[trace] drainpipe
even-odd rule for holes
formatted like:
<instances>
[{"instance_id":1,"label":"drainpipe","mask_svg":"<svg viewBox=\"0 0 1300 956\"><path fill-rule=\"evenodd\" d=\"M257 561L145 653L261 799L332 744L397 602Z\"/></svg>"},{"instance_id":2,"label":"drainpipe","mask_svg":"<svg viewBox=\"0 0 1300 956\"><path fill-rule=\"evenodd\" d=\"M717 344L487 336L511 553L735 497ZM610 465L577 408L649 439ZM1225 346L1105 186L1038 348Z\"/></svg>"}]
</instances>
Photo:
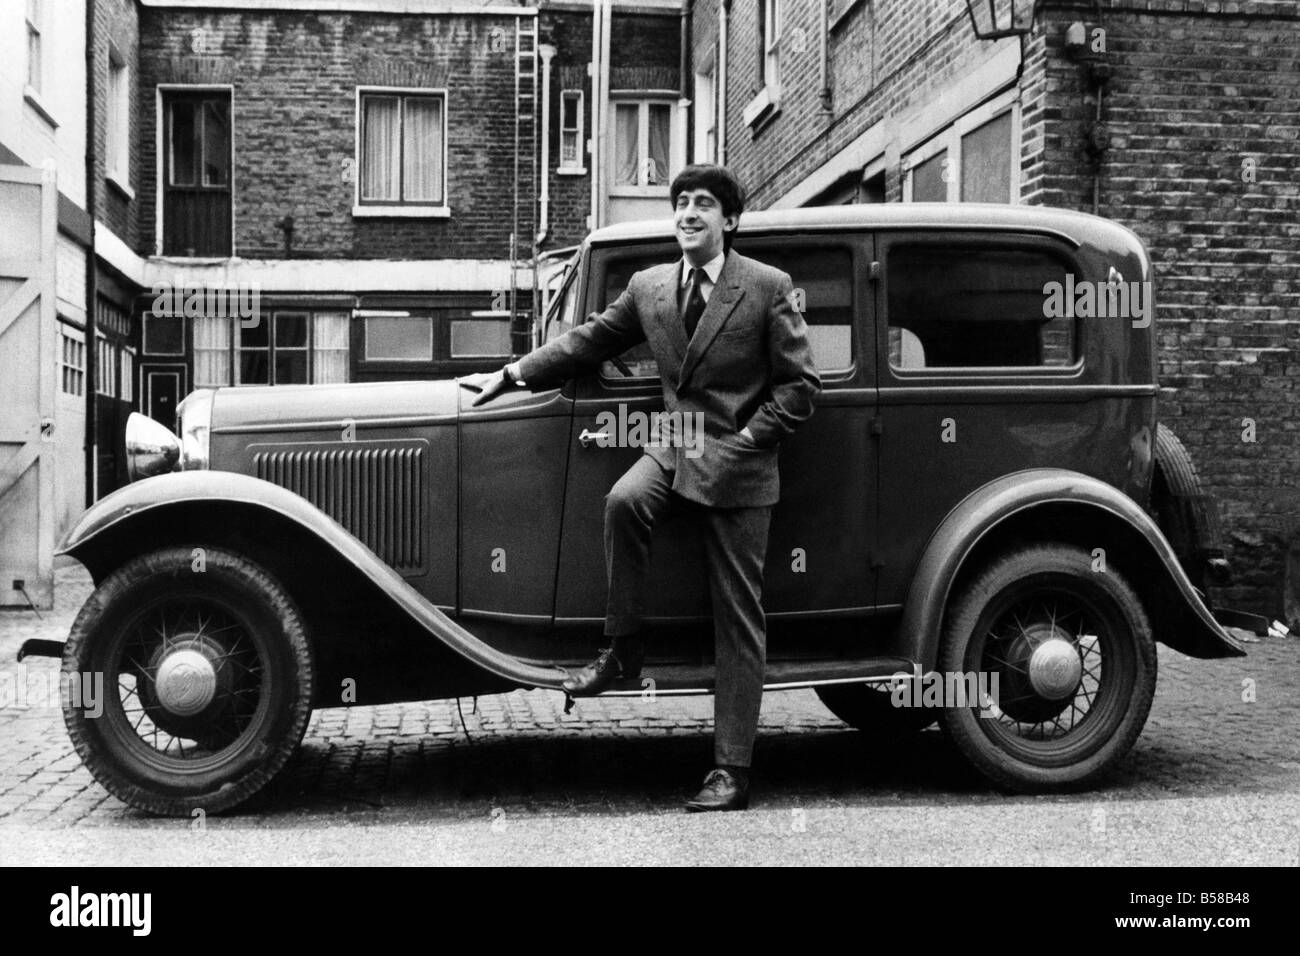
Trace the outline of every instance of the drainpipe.
<instances>
[{"instance_id":1,"label":"drainpipe","mask_svg":"<svg viewBox=\"0 0 1300 956\"><path fill-rule=\"evenodd\" d=\"M97 483L96 400L97 378L97 324L96 320L97 274L95 251L96 180L94 138L95 39L94 24L95 1L86 0L85 7L86 52L85 181L86 206L90 217L90 239L86 251L85 278L87 359L86 364L86 413L84 466L86 470L85 505L89 508L96 499Z\"/></svg>"},{"instance_id":2,"label":"drainpipe","mask_svg":"<svg viewBox=\"0 0 1300 956\"><path fill-rule=\"evenodd\" d=\"M727 73L730 0L722 0L719 11L717 84L718 114L716 118L718 159L719 164L725 165L727 161L726 145L727 113Z\"/></svg>"},{"instance_id":3,"label":"drainpipe","mask_svg":"<svg viewBox=\"0 0 1300 956\"><path fill-rule=\"evenodd\" d=\"M610 154L610 133L608 120L610 101L610 95L612 19L613 15L612 0L600 0L602 8L600 48L600 62L601 78L599 106L600 117L596 167L600 172L599 213L598 226L606 225L609 217L609 200L608 177L605 160Z\"/></svg>"},{"instance_id":4,"label":"drainpipe","mask_svg":"<svg viewBox=\"0 0 1300 956\"><path fill-rule=\"evenodd\" d=\"M541 44L538 49L542 59L541 123L541 161L539 211L539 228L534 241L535 246L540 247L546 240L549 234L549 159L551 84L551 62L557 49L551 44Z\"/></svg>"},{"instance_id":5,"label":"drainpipe","mask_svg":"<svg viewBox=\"0 0 1300 956\"><path fill-rule=\"evenodd\" d=\"M601 49L603 6L602 0L592 0L592 42L590 66L591 90L591 145L590 155L591 169L590 228L594 230L599 224L600 190L600 160L603 156L601 137L602 118L600 109L601 97L601 78L602 74Z\"/></svg>"},{"instance_id":6,"label":"drainpipe","mask_svg":"<svg viewBox=\"0 0 1300 956\"><path fill-rule=\"evenodd\" d=\"M829 22L830 13L828 0L820 0L820 27L819 74L819 111L823 114L830 114L832 110L832 93L829 83L828 68Z\"/></svg>"},{"instance_id":7,"label":"drainpipe","mask_svg":"<svg viewBox=\"0 0 1300 956\"><path fill-rule=\"evenodd\" d=\"M684 104L693 99L693 79L691 75L692 55L690 33L693 0L682 0L679 16L680 29L679 82L679 102ZM682 107L682 121L679 127L682 133L681 140L684 154L689 153L690 159L694 158L689 133L692 127L690 114L695 112L694 107Z\"/></svg>"}]
</instances>

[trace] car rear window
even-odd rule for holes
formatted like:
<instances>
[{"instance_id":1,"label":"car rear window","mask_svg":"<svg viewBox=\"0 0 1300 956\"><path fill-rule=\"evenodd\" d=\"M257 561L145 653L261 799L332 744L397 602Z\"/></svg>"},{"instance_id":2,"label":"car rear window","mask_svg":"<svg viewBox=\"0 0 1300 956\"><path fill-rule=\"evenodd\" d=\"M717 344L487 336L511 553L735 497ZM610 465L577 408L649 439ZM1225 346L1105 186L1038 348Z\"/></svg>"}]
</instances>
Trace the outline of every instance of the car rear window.
<instances>
[{"instance_id":1,"label":"car rear window","mask_svg":"<svg viewBox=\"0 0 1300 956\"><path fill-rule=\"evenodd\" d=\"M890 365L896 369L1071 366L1077 359L1075 319L1045 317L1045 285L1051 282L1064 283L1069 269L1064 261L1045 249L992 247L981 244L919 244L891 246L886 263Z\"/></svg>"}]
</instances>

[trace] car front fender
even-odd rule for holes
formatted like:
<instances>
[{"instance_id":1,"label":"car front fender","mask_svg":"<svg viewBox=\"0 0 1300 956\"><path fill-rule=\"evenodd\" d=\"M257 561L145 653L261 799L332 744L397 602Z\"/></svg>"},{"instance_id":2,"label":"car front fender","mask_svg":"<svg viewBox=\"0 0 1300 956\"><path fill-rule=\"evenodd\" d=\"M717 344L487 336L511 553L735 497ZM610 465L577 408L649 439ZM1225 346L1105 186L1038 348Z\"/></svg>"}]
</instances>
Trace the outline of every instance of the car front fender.
<instances>
[{"instance_id":1,"label":"car front fender","mask_svg":"<svg viewBox=\"0 0 1300 956\"><path fill-rule=\"evenodd\" d=\"M1176 555L1157 525L1137 503L1114 487L1092 477L1062 469L1032 469L1004 476L971 493L946 516L929 540L914 572L900 621L898 637L902 651L930 668L936 664L943 623L956 580L1001 540L1048 540L1056 533L1060 539L1086 547L1091 552L1097 545L1123 546L1112 558L1130 572L1130 582L1140 594L1156 627L1155 638L1190 657L1209 658L1244 656L1244 648L1222 629L1180 565Z\"/></svg>"},{"instance_id":2,"label":"car front fender","mask_svg":"<svg viewBox=\"0 0 1300 956\"><path fill-rule=\"evenodd\" d=\"M220 508L225 515L233 509L254 530L289 522L331 551L371 582L425 632L474 665L487 672L519 686L558 689L566 675L562 669L529 664L502 653L469 632L422 595L345 528L299 495L259 478L223 471L192 471L165 474L128 485L91 506L72 527L57 550L84 563L99 581L109 569L136 555L123 543L132 541L134 531L199 507Z\"/></svg>"}]
</instances>

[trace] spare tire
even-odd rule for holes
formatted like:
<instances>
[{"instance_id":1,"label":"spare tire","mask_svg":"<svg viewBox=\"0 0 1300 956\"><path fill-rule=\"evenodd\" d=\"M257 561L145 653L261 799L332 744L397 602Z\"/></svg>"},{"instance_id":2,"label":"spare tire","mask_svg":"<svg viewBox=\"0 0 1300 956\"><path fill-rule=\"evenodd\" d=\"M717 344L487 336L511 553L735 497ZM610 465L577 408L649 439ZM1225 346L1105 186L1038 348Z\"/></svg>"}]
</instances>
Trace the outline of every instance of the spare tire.
<instances>
[{"instance_id":1,"label":"spare tire","mask_svg":"<svg viewBox=\"0 0 1300 956\"><path fill-rule=\"evenodd\" d=\"M1150 501L1150 513L1172 546L1182 567L1194 585L1204 593L1207 585L1227 584L1229 574L1216 501L1204 489L1189 453L1173 431L1163 424L1158 424L1156 432L1155 464Z\"/></svg>"}]
</instances>

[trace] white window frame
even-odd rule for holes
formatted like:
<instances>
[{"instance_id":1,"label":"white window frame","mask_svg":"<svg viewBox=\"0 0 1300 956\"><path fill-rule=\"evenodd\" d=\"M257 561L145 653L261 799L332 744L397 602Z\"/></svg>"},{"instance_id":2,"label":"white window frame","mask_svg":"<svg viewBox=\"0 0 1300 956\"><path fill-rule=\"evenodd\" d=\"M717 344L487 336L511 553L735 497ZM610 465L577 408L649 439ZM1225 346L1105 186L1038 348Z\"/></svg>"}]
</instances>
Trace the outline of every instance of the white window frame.
<instances>
[{"instance_id":1,"label":"white window frame","mask_svg":"<svg viewBox=\"0 0 1300 956\"><path fill-rule=\"evenodd\" d=\"M86 339L84 330L65 321L59 321L60 334L58 356L59 380L59 394L77 397L84 397L86 384L87 360ZM67 362L67 345L69 341L80 347L73 350L74 356L80 360L79 364ZM78 387L76 391L70 391L64 386L70 371Z\"/></svg>"},{"instance_id":2,"label":"white window frame","mask_svg":"<svg viewBox=\"0 0 1300 956\"><path fill-rule=\"evenodd\" d=\"M744 108L742 118L747 126L756 129L772 119L780 110L780 72L781 0L757 0L761 5L761 22L758 37L763 86Z\"/></svg>"},{"instance_id":3,"label":"white window frame","mask_svg":"<svg viewBox=\"0 0 1300 956\"><path fill-rule=\"evenodd\" d=\"M904 155L902 159L903 189L903 201L912 202L913 171L917 166L946 149L949 167L954 173L946 183L947 191L946 202L960 202L962 160L961 145L963 136L1010 111L1011 116L1010 173L1010 205L1020 204L1020 171L1021 117L1018 90L1012 89L969 111L943 130Z\"/></svg>"},{"instance_id":4,"label":"white window frame","mask_svg":"<svg viewBox=\"0 0 1300 956\"><path fill-rule=\"evenodd\" d=\"M235 134L238 120L233 84L200 84L162 83L155 86L155 202L154 255L162 257L163 239L163 217L166 163L166 151L171 147L167 141L166 94L173 92L227 92L230 98L229 121L231 139L230 150L229 185L231 198L231 249L228 257L214 257L222 260L238 257L237 204L235 200L237 187L237 152L238 140ZM184 259L189 257L168 255L167 259ZM215 258L200 256L199 260Z\"/></svg>"},{"instance_id":5,"label":"white window frame","mask_svg":"<svg viewBox=\"0 0 1300 956\"><path fill-rule=\"evenodd\" d=\"M119 355L119 399L133 403L135 398L135 373L137 365L135 348L131 346L122 346Z\"/></svg>"},{"instance_id":6,"label":"white window frame","mask_svg":"<svg viewBox=\"0 0 1300 956\"><path fill-rule=\"evenodd\" d=\"M451 180L448 159L451 102L448 87L436 87L356 86L355 91L354 116L354 164L352 174L354 190L352 214L354 218L450 218L450 197ZM362 127L363 123L362 102L364 96L373 94L403 96L439 96L442 100L442 204L432 204L368 201L362 202L360 190L362 181L363 159Z\"/></svg>"},{"instance_id":7,"label":"white window frame","mask_svg":"<svg viewBox=\"0 0 1300 956\"><path fill-rule=\"evenodd\" d=\"M96 332L95 388L96 394L113 398L117 397L117 378L120 374L116 343L102 332ZM109 375L113 376L113 381L106 381Z\"/></svg>"},{"instance_id":8,"label":"white window frame","mask_svg":"<svg viewBox=\"0 0 1300 956\"><path fill-rule=\"evenodd\" d=\"M581 89L565 89L561 91L559 121L560 138L559 161L556 172L563 175L585 175L587 171L585 164L586 153L585 132L585 91ZM565 135L574 135L576 143L577 163L565 163L563 159ZM576 128L565 130L564 125L565 105L566 101L576 101Z\"/></svg>"},{"instance_id":9,"label":"white window frame","mask_svg":"<svg viewBox=\"0 0 1300 956\"><path fill-rule=\"evenodd\" d=\"M612 144L616 131L616 107L638 104L638 135L637 184L615 185L617 160L616 143L608 151L609 195L617 197L666 197L669 193L671 179L682 166L682 143L679 131L680 101L666 94L611 95L609 105L609 127ZM663 184L644 184L648 151L649 105L665 105L670 108L669 121L670 138L668 152L668 176Z\"/></svg>"},{"instance_id":10,"label":"white window frame","mask_svg":"<svg viewBox=\"0 0 1300 956\"><path fill-rule=\"evenodd\" d=\"M717 60L716 55L706 71L695 75L695 108L694 153L696 162L718 163L718 130L719 122L717 68Z\"/></svg>"},{"instance_id":11,"label":"white window frame","mask_svg":"<svg viewBox=\"0 0 1300 956\"><path fill-rule=\"evenodd\" d=\"M133 200L134 194L130 185L130 71L125 59L114 46L110 44L108 54L105 157L106 178Z\"/></svg>"},{"instance_id":12,"label":"white window frame","mask_svg":"<svg viewBox=\"0 0 1300 956\"><path fill-rule=\"evenodd\" d=\"M25 16L26 31L25 62L26 60L25 81L26 89L38 95L43 94L44 52L42 38L42 0L27 0ZM34 46L36 54L33 62L32 51Z\"/></svg>"}]
</instances>

